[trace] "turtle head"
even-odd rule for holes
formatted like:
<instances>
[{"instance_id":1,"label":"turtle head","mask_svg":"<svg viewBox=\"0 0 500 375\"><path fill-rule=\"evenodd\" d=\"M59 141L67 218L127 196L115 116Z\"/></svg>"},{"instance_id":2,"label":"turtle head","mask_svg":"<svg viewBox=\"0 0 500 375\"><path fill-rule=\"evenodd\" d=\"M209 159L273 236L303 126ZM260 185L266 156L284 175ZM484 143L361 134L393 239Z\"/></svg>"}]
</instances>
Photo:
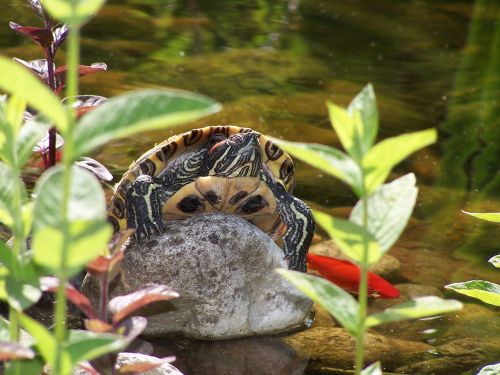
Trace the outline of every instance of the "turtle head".
<instances>
[{"instance_id":1,"label":"turtle head","mask_svg":"<svg viewBox=\"0 0 500 375\"><path fill-rule=\"evenodd\" d=\"M235 134L221 141L214 144L210 149L208 153L208 162L209 170L208 174L212 175L228 177L255 177L259 175L262 165L262 155L259 140L260 134L253 132Z\"/></svg>"}]
</instances>

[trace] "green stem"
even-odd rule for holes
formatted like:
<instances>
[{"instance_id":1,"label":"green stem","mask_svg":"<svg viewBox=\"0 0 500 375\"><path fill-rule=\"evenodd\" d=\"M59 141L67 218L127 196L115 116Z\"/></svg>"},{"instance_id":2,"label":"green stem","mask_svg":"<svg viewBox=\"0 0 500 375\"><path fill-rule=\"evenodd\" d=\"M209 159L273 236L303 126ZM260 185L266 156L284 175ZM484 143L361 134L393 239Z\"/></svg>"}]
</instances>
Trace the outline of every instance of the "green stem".
<instances>
[{"instance_id":1,"label":"green stem","mask_svg":"<svg viewBox=\"0 0 500 375\"><path fill-rule=\"evenodd\" d=\"M356 338L356 349L355 370L355 374L360 375L363 369L364 347L364 339L366 331L366 327L365 323L367 314L368 284L368 240L365 238L363 249L362 261L360 265L360 280L358 302L359 300L359 306L357 320L357 324L358 332ZM368 233L368 198L364 192L362 200L363 227Z\"/></svg>"},{"instance_id":2,"label":"green stem","mask_svg":"<svg viewBox=\"0 0 500 375\"><path fill-rule=\"evenodd\" d=\"M68 280L66 268L66 256L70 242L70 224L68 213L71 191L72 170L74 142L73 137L73 131L75 123L75 116L74 111L69 111L68 131L64 134L65 142L63 157L64 170L63 179L62 220L63 238L63 247L61 261L59 269L59 285L57 291L55 310L55 335L57 343L56 361L54 375L66 375L61 373L62 357L63 348L66 340L67 331L66 324L66 301L65 286ZM68 38L68 53L67 94L69 101L69 106L71 107L75 97L78 93L78 75L79 53L79 34L80 30L79 25L72 25Z\"/></svg>"}]
</instances>

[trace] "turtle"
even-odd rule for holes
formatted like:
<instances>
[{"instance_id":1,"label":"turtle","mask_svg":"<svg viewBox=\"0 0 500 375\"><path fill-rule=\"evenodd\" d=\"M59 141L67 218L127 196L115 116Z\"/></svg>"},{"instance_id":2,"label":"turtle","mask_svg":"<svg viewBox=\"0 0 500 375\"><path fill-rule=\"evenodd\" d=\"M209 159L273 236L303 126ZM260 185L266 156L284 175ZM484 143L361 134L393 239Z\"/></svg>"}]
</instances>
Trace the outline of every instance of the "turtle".
<instances>
[{"instance_id":1,"label":"turtle","mask_svg":"<svg viewBox=\"0 0 500 375\"><path fill-rule=\"evenodd\" d=\"M228 125L224 126L209 126L192 130L169 138L146 152L132 164L117 185L108 212L108 219L113 226L115 232L129 228L135 229L135 239L139 241L165 229L167 221L178 220L213 211L219 211L240 216L265 232L282 247L289 269L306 272L306 255L315 229L315 225L311 210L305 203L292 195L295 182L294 166L291 157L281 148L264 135L249 128Z\"/></svg>"}]
</instances>

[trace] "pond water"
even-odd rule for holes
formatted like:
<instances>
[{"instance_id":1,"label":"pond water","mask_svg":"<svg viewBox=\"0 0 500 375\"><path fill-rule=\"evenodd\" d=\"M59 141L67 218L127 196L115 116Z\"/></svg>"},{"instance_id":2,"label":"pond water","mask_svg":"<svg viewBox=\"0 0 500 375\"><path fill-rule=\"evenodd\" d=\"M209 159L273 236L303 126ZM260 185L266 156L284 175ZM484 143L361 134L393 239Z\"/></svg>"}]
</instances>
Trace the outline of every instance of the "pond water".
<instances>
[{"instance_id":1,"label":"pond water","mask_svg":"<svg viewBox=\"0 0 500 375\"><path fill-rule=\"evenodd\" d=\"M500 227L466 217L461 211L500 211L500 3L495 0L460 1L322 0L236 0L223 2L199 0L112 0L83 30L82 63L105 62L110 70L82 79L80 92L110 97L134 89L149 87L174 87L202 93L223 102L224 111L203 120L168 131L147 132L109 145L93 155L119 177L142 152L169 136L194 127L221 124L237 124L292 141L316 142L341 147L328 121L325 103L328 99L344 106L369 81L374 85L380 110L381 125L379 139L407 132L434 127L439 129L439 143L413 155L397 167L391 178L410 172L416 173L420 192L413 220L392 253L402 264L394 281L409 289L413 284L452 297L442 287L448 283L480 278L500 283L500 275L486 260L499 251ZM388 372L453 374L474 373L479 366L500 360L500 318L497 310L465 298L465 311L435 319L382 327L376 332L392 339L393 353L380 354L375 347L372 355L383 355L385 368ZM329 321L318 319L316 336L265 338L213 343L181 341L155 343L157 353L177 353L181 369L188 374L341 374L353 369L335 340L329 340ZM298 161L296 195L315 207L336 213L355 203L355 197L344 184ZM36 22L23 0L6 0L0 16L0 53L28 60L41 57L39 49L8 29L8 20L30 25ZM373 301L372 308L382 307L385 301ZM64 62L64 52L59 53L59 63Z\"/></svg>"}]
</instances>

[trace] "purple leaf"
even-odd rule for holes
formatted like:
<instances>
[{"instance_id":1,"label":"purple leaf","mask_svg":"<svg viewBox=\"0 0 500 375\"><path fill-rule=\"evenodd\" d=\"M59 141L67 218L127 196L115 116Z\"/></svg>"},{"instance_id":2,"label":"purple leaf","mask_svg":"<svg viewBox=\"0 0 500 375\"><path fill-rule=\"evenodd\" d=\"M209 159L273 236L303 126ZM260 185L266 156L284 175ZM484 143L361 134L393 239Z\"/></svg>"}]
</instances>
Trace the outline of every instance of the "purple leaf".
<instances>
[{"instance_id":1,"label":"purple leaf","mask_svg":"<svg viewBox=\"0 0 500 375\"><path fill-rule=\"evenodd\" d=\"M33 350L19 343L10 342L6 342L2 341L0 344L0 361L7 361L19 359L30 359L34 358L35 354Z\"/></svg>"},{"instance_id":2,"label":"purple leaf","mask_svg":"<svg viewBox=\"0 0 500 375\"><path fill-rule=\"evenodd\" d=\"M70 301L84 313L88 318L93 319L97 319L98 315L92 305L89 299L70 284L66 284L65 292L68 299ZM55 293L59 285L59 279L52 277L41 277L40 280L42 290L45 291Z\"/></svg>"},{"instance_id":3,"label":"purple leaf","mask_svg":"<svg viewBox=\"0 0 500 375\"><path fill-rule=\"evenodd\" d=\"M42 154L46 154L48 152L49 148L49 135L47 132L37 143L34 147L33 150L34 152L38 152ZM56 149L57 149L61 148L64 144L64 140L62 136L58 134L56 134L56 146L55 144Z\"/></svg>"},{"instance_id":4,"label":"purple leaf","mask_svg":"<svg viewBox=\"0 0 500 375\"><path fill-rule=\"evenodd\" d=\"M76 162L75 164L80 167L85 169L93 173L99 180L108 181L114 180L112 175L106 167L97 161L91 158L87 157L83 157L81 160Z\"/></svg>"},{"instance_id":5,"label":"purple leaf","mask_svg":"<svg viewBox=\"0 0 500 375\"><path fill-rule=\"evenodd\" d=\"M80 362L78 365L79 368L83 369L83 370L91 375L101 375L101 373L94 368L88 361L83 361L85 362Z\"/></svg>"},{"instance_id":6,"label":"purple leaf","mask_svg":"<svg viewBox=\"0 0 500 375\"><path fill-rule=\"evenodd\" d=\"M96 95L80 95L74 98L73 108L76 108L76 114L78 118L87 112L104 103L108 101L108 99L104 97ZM62 100L63 105L69 103L69 98L67 97ZM57 78L57 73L56 76Z\"/></svg>"},{"instance_id":7,"label":"purple leaf","mask_svg":"<svg viewBox=\"0 0 500 375\"><path fill-rule=\"evenodd\" d=\"M91 275L101 280L107 278L108 282L111 282L115 277L117 275L124 256L124 251L119 251L110 256L100 256L94 260L87 264L86 271Z\"/></svg>"},{"instance_id":8,"label":"purple leaf","mask_svg":"<svg viewBox=\"0 0 500 375\"><path fill-rule=\"evenodd\" d=\"M125 364L119 367L117 373L120 375L128 375L141 374L145 372L153 369L165 364L171 363L175 361L175 357L171 356L172 357L158 358L153 358L149 361L142 361L129 364Z\"/></svg>"},{"instance_id":9,"label":"purple leaf","mask_svg":"<svg viewBox=\"0 0 500 375\"><path fill-rule=\"evenodd\" d=\"M178 293L170 289L164 285L154 285L123 296L119 296L112 299L109 303L109 310L113 317L113 323L116 324L137 310L146 305L158 301L167 301L179 297Z\"/></svg>"},{"instance_id":10,"label":"purple leaf","mask_svg":"<svg viewBox=\"0 0 500 375\"><path fill-rule=\"evenodd\" d=\"M147 318L139 316L135 316L125 320L115 327L116 332L124 329L124 333L125 340L128 345L140 335L145 329L147 325Z\"/></svg>"},{"instance_id":11,"label":"purple leaf","mask_svg":"<svg viewBox=\"0 0 500 375\"><path fill-rule=\"evenodd\" d=\"M28 37L40 45L44 48L50 47L53 41L53 35L50 29L44 28L35 27L27 26L23 26L11 21L9 24L12 30L20 34L24 35Z\"/></svg>"},{"instance_id":12,"label":"purple leaf","mask_svg":"<svg viewBox=\"0 0 500 375\"><path fill-rule=\"evenodd\" d=\"M98 319L86 319L84 323L87 330L94 332L102 333L104 332L108 333L109 332L114 332L114 326L102 320Z\"/></svg>"},{"instance_id":13,"label":"purple leaf","mask_svg":"<svg viewBox=\"0 0 500 375\"><path fill-rule=\"evenodd\" d=\"M66 39L69 33L69 26L65 24L60 27L54 29L53 32L54 47L57 49Z\"/></svg>"},{"instance_id":14,"label":"purple leaf","mask_svg":"<svg viewBox=\"0 0 500 375\"><path fill-rule=\"evenodd\" d=\"M40 0L28 0L28 1L36 15L42 19L43 20L45 20L45 14L40 2Z\"/></svg>"},{"instance_id":15,"label":"purple leaf","mask_svg":"<svg viewBox=\"0 0 500 375\"><path fill-rule=\"evenodd\" d=\"M13 58L13 60L23 65L38 76L41 80L47 81L48 75L48 67L47 60L45 59L39 59L30 61L26 61L18 58ZM53 65L54 70L55 69L55 65Z\"/></svg>"},{"instance_id":16,"label":"purple leaf","mask_svg":"<svg viewBox=\"0 0 500 375\"><path fill-rule=\"evenodd\" d=\"M94 63L89 66L81 65L78 66L79 77L81 77L98 72L107 70L107 64L99 62L101 63ZM55 71L55 76L58 83L64 86L66 82L66 74L68 69L67 65L59 66Z\"/></svg>"}]
</instances>

